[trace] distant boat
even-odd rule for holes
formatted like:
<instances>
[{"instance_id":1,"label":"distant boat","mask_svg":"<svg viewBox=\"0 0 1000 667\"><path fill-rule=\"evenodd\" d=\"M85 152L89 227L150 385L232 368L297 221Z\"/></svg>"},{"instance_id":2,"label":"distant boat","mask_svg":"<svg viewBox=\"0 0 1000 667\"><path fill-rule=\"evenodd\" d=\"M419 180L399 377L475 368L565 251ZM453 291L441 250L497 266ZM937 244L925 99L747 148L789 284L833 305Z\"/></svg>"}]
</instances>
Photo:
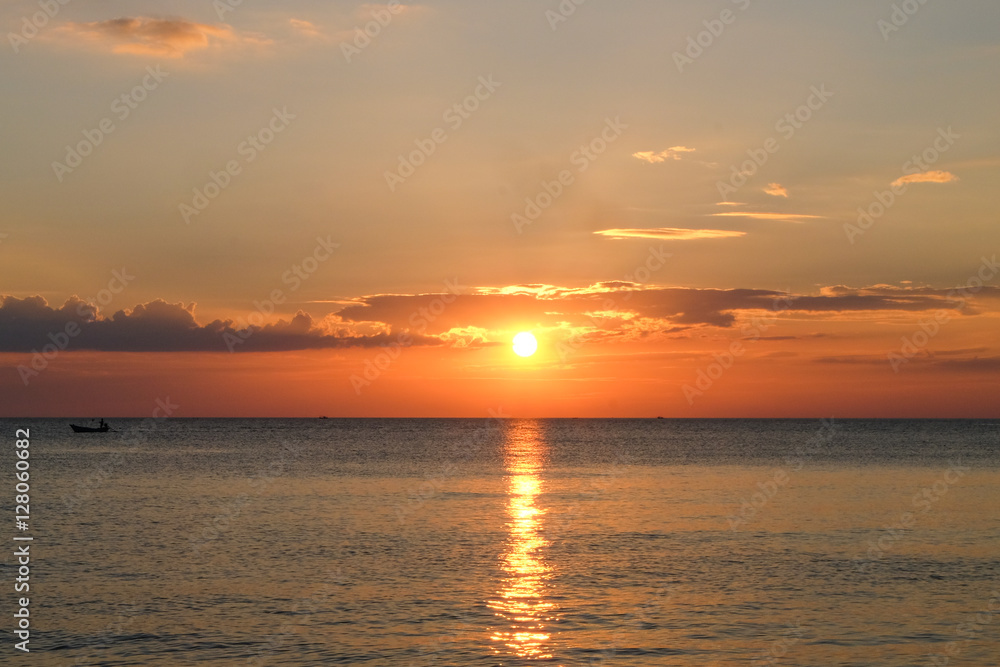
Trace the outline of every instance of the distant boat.
<instances>
[{"instance_id":1,"label":"distant boat","mask_svg":"<svg viewBox=\"0 0 1000 667\"><path fill-rule=\"evenodd\" d=\"M110 426L101 419L98 427L79 426L74 424L70 424L72 430L76 433L102 433L110 431Z\"/></svg>"}]
</instances>

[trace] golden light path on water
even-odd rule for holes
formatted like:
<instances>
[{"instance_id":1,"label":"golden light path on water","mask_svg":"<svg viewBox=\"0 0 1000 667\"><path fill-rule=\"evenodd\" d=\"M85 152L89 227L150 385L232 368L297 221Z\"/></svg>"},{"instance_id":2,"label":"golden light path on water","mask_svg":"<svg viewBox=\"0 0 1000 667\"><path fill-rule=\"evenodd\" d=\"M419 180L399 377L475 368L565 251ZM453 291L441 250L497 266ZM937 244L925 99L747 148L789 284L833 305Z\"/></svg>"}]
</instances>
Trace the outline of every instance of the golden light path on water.
<instances>
[{"instance_id":1,"label":"golden light path on water","mask_svg":"<svg viewBox=\"0 0 1000 667\"><path fill-rule=\"evenodd\" d=\"M491 633L495 654L506 654L529 660L551 659L551 631L547 628L555 619L556 605L548 600L551 569L545 559L545 548L548 544L542 530L544 511L536 506L536 497L541 493L543 480L540 474L544 457L544 446L539 436L537 422L519 422L508 432L506 449L508 537L500 565L505 575L497 599L489 601L489 606L506 623Z\"/></svg>"}]
</instances>

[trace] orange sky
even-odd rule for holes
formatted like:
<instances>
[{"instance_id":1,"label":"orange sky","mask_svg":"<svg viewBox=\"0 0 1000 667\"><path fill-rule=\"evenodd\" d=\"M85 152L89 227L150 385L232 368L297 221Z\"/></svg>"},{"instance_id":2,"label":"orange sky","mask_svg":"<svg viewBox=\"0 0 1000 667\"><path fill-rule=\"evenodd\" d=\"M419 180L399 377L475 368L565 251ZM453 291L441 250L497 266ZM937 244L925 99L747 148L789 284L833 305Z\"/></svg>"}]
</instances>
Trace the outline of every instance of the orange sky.
<instances>
[{"instance_id":1,"label":"orange sky","mask_svg":"<svg viewBox=\"0 0 1000 667\"><path fill-rule=\"evenodd\" d=\"M728 293L657 296L652 288L643 291L587 290L584 295L525 290L503 295L458 296L384 297L340 312L375 310L379 320L360 323L337 317L301 325L297 334L286 333L290 326L230 332L192 325L193 317L176 328L162 313L151 322L121 313L88 339L93 323L84 323L65 349L51 358L6 352L5 387L24 382L7 404L12 414L64 415L68 404L79 414L142 414L153 398L168 398L184 415L363 416L482 416L494 410L513 416L995 416L999 365L988 344L996 325L996 290L966 306L968 315L945 307L958 296L917 289L890 289L773 301L777 308L713 311L707 303L729 308L754 296ZM196 351L87 351L71 349L129 345L146 339ZM514 355L508 340L520 329L535 332L539 350L527 359ZM580 300L601 303L617 297L622 305L594 316ZM705 310L667 312L697 303ZM407 319L415 313L414 328L396 321ZM167 329L170 335L158 339L154 333ZM227 339L235 351L224 351Z\"/></svg>"},{"instance_id":2,"label":"orange sky","mask_svg":"<svg viewBox=\"0 0 1000 667\"><path fill-rule=\"evenodd\" d=\"M718 3L586 3L564 17L557 2L286 3L226 5L182 2L70 3L32 30L37 3L18 0L3 7L10 48L0 59L5 85L0 172L0 415L144 416L168 396L181 416L488 416L491 409L517 416L835 416L998 417L1000 285L995 187L1000 168L995 89L986 87L998 64L995 2L924 6L902 26L891 26L892 2L771 5L734 0L720 32ZM540 350L523 360L509 346L518 331L534 332Z\"/></svg>"}]
</instances>

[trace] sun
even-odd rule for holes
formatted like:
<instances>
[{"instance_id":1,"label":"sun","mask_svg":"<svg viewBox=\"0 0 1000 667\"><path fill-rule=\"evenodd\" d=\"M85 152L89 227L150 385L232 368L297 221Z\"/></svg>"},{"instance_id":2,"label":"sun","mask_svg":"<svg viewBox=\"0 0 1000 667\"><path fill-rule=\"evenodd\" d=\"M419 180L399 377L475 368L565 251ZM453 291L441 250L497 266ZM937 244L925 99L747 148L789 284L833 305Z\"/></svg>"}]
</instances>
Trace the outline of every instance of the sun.
<instances>
[{"instance_id":1,"label":"sun","mask_svg":"<svg viewBox=\"0 0 1000 667\"><path fill-rule=\"evenodd\" d=\"M535 336L529 332L519 332L513 339L513 343L512 347L514 352L521 357L529 357L535 353L538 345Z\"/></svg>"}]
</instances>

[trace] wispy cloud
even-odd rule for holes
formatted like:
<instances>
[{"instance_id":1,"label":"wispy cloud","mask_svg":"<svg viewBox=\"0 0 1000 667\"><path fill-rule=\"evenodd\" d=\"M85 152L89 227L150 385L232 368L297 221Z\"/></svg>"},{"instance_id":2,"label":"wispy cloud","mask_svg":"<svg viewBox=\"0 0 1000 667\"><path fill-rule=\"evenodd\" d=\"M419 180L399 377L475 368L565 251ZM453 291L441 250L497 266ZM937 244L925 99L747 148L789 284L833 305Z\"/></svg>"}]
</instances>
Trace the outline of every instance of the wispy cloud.
<instances>
[{"instance_id":1,"label":"wispy cloud","mask_svg":"<svg viewBox=\"0 0 1000 667\"><path fill-rule=\"evenodd\" d=\"M912 174L901 177L893 181L891 185L897 187L903 185L914 183L947 183L959 180L957 176L947 171L934 170L916 174Z\"/></svg>"},{"instance_id":2,"label":"wispy cloud","mask_svg":"<svg viewBox=\"0 0 1000 667\"><path fill-rule=\"evenodd\" d=\"M358 6L355 11L355 15L359 18L370 18L377 13L382 14L387 10L386 3L363 3ZM402 4L398 3L392 8L392 13L397 14L406 12L423 11L428 7L417 4Z\"/></svg>"},{"instance_id":3,"label":"wispy cloud","mask_svg":"<svg viewBox=\"0 0 1000 667\"><path fill-rule=\"evenodd\" d=\"M994 356L981 357L977 355L972 357L966 356L959 358L939 358L952 356L952 351L934 352L923 350L921 354L910 357L909 370L915 372L954 372L973 373L977 372L994 374L1000 370L1000 357ZM886 366L887 362L884 354L857 354L853 355L829 356L813 358L813 362L825 364Z\"/></svg>"},{"instance_id":4,"label":"wispy cloud","mask_svg":"<svg viewBox=\"0 0 1000 667\"><path fill-rule=\"evenodd\" d=\"M114 53L167 58L181 58L190 52L216 47L246 44L260 46L270 44L271 40L256 34L238 32L227 24L210 25L181 19L166 19L143 17L126 17L108 20L83 23L66 23L56 31L60 36Z\"/></svg>"},{"instance_id":5,"label":"wispy cloud","mask_svg":"<svg viewBox=\"0 0 1000 667\"><path fill-rule=\"evenodd\" d=\"M743 206L748 205L744 202L737 202L724 201L715 203L718 206Z\"/></svg>"},{"instance_id":6,"label":"wispy cloud","mask_svg":"<svg viewBox=\"0 0 1000 667\"><path fill-rule=\"evenodd\" d=\"M659 228L651 229L611 229L594 232L596 234L619 240L631 238L666 240L690 240L711 239L732 238L746 236L745 232L738 231L703 229Z\"/></svg>"},{"instance_id":7,"label":"wispy cloud","mask_svg":"<svg viewBox=\"0 0 1000 667\"><path fill-rule=\"evenodd\" d=\"M787 221L797 221L807 219L822 219L823 216L803 214L791 214L764 212L724 212L720 213L709 214L713 217L741 217L764 220Z\"/></svg>"},{"instance_id":8,"label":"wispy cloud","mask_svg":"<svg viewBox=\"0 0 1000 667\"><path fill-rule=\"evenodd\" d=\"M676 146L658 152L654 151L642 151L633 153L633 157L651 164L660 163L670 160L680 160L683 153L695 152L696 149L683 146Z\"/></svg>"},{"instance_id":9,"label":"wispy cloud","mask_svg":"<svg viewBox=\"0 0 1000 667\"><path fill-rule=\"evenodd\" d=\"M290 18L289 23L294 29L303 35L312 38L317 38L321 39L326 37L322 30L314 24L308 21L294 18Z\"/></svg>"},{"instance_id":10,"label":"wispy cloud","mask_svg":"<svg viewBox=\"0 0 1000 667\"><path fill-rule=\"evenodd\" d=\"M789 194L787 189L779 183L769 183L767 187L763 189L765 193L772 196L788 198Z\"/></svg>"}]
</instances>

